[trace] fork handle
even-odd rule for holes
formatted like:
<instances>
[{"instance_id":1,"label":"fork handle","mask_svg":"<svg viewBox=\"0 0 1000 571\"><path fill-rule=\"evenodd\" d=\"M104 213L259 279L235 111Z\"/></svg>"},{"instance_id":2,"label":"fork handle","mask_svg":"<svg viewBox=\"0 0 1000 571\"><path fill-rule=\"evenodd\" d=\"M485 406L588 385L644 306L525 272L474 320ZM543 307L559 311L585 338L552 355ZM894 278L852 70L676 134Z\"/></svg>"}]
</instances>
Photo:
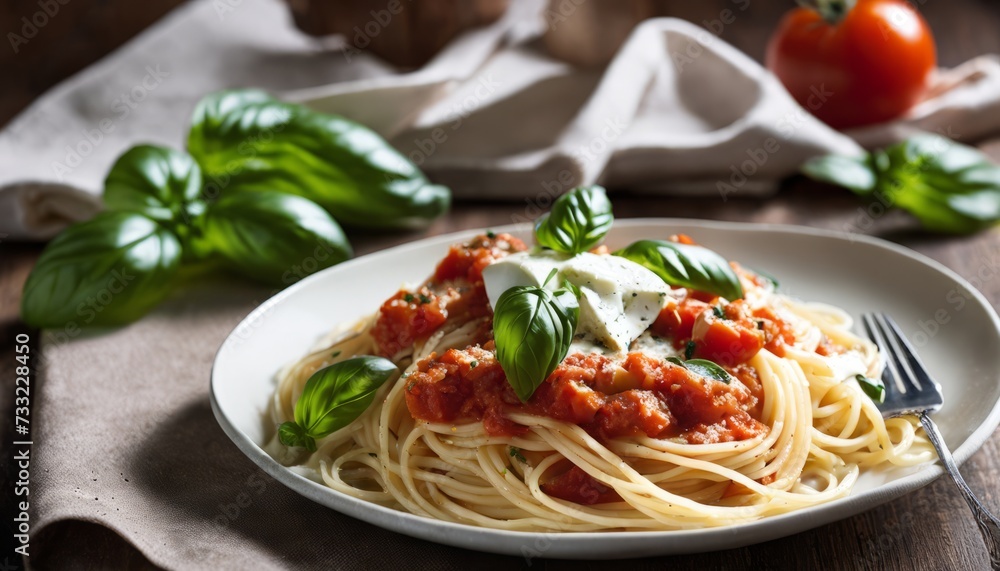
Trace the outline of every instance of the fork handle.
<instances>
[{"instance_id":1,"label":"fork handle","mask_svg":"<svg viewBox=\"0 0 1000 571\"><path fill-rule=\"evenodd\" d=\"M949 450L945 444L938 428L926 411L920 414L920 422L949 474L955 482L973 513L985 544L989 552L991 566L994 571L1000 571L1000 521L987 510L973 493L962 476Z\"/></svg>"}]
</instances>

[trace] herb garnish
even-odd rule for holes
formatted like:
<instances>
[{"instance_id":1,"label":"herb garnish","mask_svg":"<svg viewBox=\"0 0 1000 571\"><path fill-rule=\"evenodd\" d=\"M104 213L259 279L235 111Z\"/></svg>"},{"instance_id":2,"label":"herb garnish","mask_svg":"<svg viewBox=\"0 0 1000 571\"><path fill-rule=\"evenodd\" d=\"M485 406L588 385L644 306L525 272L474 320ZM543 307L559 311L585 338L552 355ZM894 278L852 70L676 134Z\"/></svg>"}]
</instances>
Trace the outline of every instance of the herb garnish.
<instances>
[{"instance_id":1,"label":"herb garnish","mask_svg":"<svg viewBox=\"0 0 1000 571\"><path fill-rule=\"evenodd\" d=\"M509 455L523 463L527 464L527 460L523 455L520 449L514 446L510 447Z\"/></svg>"},{"instance_id":2,"label":"herb garnish","mask_svg":"<svg viewBox=\"0 0 1000 571\"><path fill-rule=\"evenodd\" d=\"M885 386L881 379L873 379L861 374L855 376L855 378L861 387L864 393L875 402L880 404L884 402L885 398Z\"/></svg>"},{"instance_id":3,"label":"herb garnish","mask_svg":"<svg viewBox=\"0 0 1000 571\"><path fill-rule=\"evenodd\" d=\"M738 276L726 260L715 252L700 246L657 240L640 240L613 254L620 256L642 265L656 274L669 285L715 294L732 301L743 297L743 290Z\"/></svg>"},{"instance_id":4,"label":"herb garnish","mask_svg":"<svg viewBox=\"0 0 1000 571\"><path fill-rule=\"evenodd\" d=\"M518 286L506 290L498 299L494 313L494 334L497 358L510 384L521 401L527 402L541 383L552 373L568 352L576 327L579 315L579 306L576 297L568 290L562 288L553 292L536 286Z\"/></svg>"},{"instance_id":5,"label":"herb garnish","mask_svg":"<svg viewBox=\"0 0 1000 571\"><path fill-rule=\"evenodd\" d=\"M316 450L315 440L322 438L348 425L360 416L373 402L376 391L390 378L398 372L398 368L388 359L371 356L364 356L346 360L319 370L309 378L294 409L294 421L283 422L279 428L279 440L287 446L303 447L312 452Z\"/></svg>"},{"instance_id":6,"label":"herb garnish","mask_svg":"<svg viewBox=\"0 0 1000 571\"><path fill-rule=\"evenodd\" d=\"M539 219L535 227L535 238L539 245L560 252L573 255L585 252L601 242L611 227L614 219L610 202L603 187L595 185L574 188L558 198L554 203L550 212Z\"/></svg>"},{"instance_id":7,"label":"herb garnish","mask_svg":"<svg viewBox=\"0 0 1000 571\"><path fill-rule=\"evenodd\" d=\"M710 360L700 359L690 359L683 361L676 357L669 357L665 360L685 368L699 376L719 381L729 385L733 377L724 369L719 365Z\"/></svg>"}]
</instances>

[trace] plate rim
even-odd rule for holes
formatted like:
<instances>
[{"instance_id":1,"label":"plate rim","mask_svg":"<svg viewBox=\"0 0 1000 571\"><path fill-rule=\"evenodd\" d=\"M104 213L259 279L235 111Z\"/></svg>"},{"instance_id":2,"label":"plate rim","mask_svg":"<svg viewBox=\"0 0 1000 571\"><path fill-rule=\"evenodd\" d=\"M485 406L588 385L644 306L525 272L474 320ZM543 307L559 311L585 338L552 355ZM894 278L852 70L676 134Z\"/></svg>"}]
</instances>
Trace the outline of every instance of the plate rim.
<instances>
[{"instance_id":1,"label":"plate rim","mask_svg":"<svg viewBox=\"0 0 1000 571\"><path fill-rule=\"evenodd\" d=\"M702 545L716 536L726 536L725 550L789 536L859 514L928 485L946 472L939 462L879 486L864 495L851 495L811 507L748 522L720 527L665 531L661 530L605 532L533 532L495 529L433 519L360 500L319 484L279 464L231 421L222 410L217 393L220 356L234 341L237 333L327 273L348 270L362 260L389 256L424 247L429 243L449 243L482 232L488 228L472 228L418 239L367 254L315 273L277 293L252 310L229 333L214 355L211 369L209 397L213 414L223 430L241 452L263 470L292 491L330 509L391 531L434 542L468 549L510 555L586 559L636 557L645 555L697 553L714 550ZM989 317L996 332L1000 335L1000 318L988 299L962 276L940 262L907 247L874 236L789 224L709 220L705 219L645 217L616 219L613 229L628 227L677 224L740 232L764 232L821 237L850 242L861 242L920 263L944 275L968 291ZM998 397L983 422L951 453L960 466L982 447L1000 424L1000 401ZM620 546L615 552L558 549L559 544L574 545L614 536ZM488 227L495 232L523 232L531 229L530 222ZM532 555L526 546L541 537L551 539L550 545ZM790 533L782 531L789 521L798 521L797 531ZM671 549L649 549L659 539ZM803 524L800 520L805 510L811 515ZM510 549L515 543L521 547L519 553ZM696 538L697 542L684 541Z\"/></svg>"}]
</instances>

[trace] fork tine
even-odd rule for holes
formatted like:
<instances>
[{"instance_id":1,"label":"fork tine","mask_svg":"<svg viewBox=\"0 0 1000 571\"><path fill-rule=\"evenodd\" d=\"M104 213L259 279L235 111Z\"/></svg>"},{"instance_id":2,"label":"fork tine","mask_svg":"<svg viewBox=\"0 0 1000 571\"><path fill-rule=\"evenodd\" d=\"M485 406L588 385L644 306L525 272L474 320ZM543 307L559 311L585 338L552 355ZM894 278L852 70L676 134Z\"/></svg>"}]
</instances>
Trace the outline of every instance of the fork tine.
<instances>
[{"instance_id":1,"label":"fork tine","mask_svg":"<svg viewBox=\"0 0 1000 571\"><path fill-rule=\"evenodd\" d=\"M890 333L898 343L901 352L905 357L908 367L912 372L917 382L919 382L921 387L929 389L937 385L930 376L922 362L917 355L909 340L903 335L897 323L887 314L882 314L881 319L888 327Z\"/></svg>"},{"instance_id":2,"label":"fork tine","mask_svg":"<svg viewBox=\"0 0 1000 571\"><path fill-rule=\"evenodd\" d=\"M878 331L886 344L886 348L898 374L897 378L901 381L903 387L906 393L919 392L922 390L922 386L918 384L917 378L914 372L910 367L910 363L900 346L894 333L890 333L891 328L885 321L885 315L876 313L873 320Z\"/></svg>"},{"instance_id":3,"label":"fork tine","mask_svg":"<svg viewBox=\"0 0 1000 571\"><path fill-rule=\"evenodd\" d=\"M883 383L887 391L886 400L890 399L894 393L905 392L897 379L899 378L899 372L896 368L896 364L890 353L887 343L878 329L875 324L873 314L866 313L862 315L862 324L869 338L877 345L879 349L885 356L886 366L883 371L882 376Z\"/></svg>"}]
</instances>

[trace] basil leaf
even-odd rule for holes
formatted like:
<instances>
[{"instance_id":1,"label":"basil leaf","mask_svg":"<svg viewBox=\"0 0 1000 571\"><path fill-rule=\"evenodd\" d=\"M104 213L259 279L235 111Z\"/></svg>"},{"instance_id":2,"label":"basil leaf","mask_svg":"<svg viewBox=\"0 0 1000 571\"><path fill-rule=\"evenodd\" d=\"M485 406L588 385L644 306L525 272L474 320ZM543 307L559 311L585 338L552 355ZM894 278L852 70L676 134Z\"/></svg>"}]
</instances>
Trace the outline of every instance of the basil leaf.
<instances>
[{"instance_id":1,"label":"basil leaf","mask_svg":"<svg viewBox=\"0 0 1000 571\"><path fill-rule=\"evenodd\" d=\"M348 425L360 416L374 401L376 391L389 379L398 373L398 368L388 359L372 356L363 356L346 360L321 369L312 375L308 380L294 410L294 421L285 422L278 428L279 440L287 446L300 446L312 451L316 450L315 440L326 436Z\"/></svg>"},{"instance_id":2,"label":"basil leaf","mask_svg":"<svg viewBox=\"0 0 1000 571\"><path fill-rule=\"evenodd\" d=\"M715 294L732 301L743 297L743 290L738 276L726 260L718 254L704 247L659 240L640 240L613 254L623 257L644 266L655 273L668 284Z\"/></svg>"},{"instance_id":3,"label":"basil leaf","mask_svg":"<svg viewBox=\"0 0 1000 571\"><path fill-rule=\"evenodd\" d=\"M925 134L913 137L903 142L872 153L865 158L830 156L814 158L804 164L801 171L814 179L848 188L858 194L880 202L883 207L898 207L912 214L926 228L933 231L952 233L970 233L990 227L1000 220L1000 167L992 163L987 156L975 149L936 135Z\"/></svg>"},{"instance_id":4,"label":"basil leaf","mask_svg":"<svg viewBox=\"0 0 1000 571\"><path fill-rule=\"evenodd\" d=\"M727 371L717 364L711 361L702 359L690 359L683 361L676 357L667 357L666 361L683 367L700 376L720 381L726 384L730 384L732 377Z\"/></svg>"},{"instance_id":5,"label":"basil leaf","mask_svg":"<svg viewBox=\"0 0 1000 571\"><path fill-rule=\"evenodd\" d=\"M219 253L230 266L248 277L267 283L286 286L312 273L344 261L352 255L351 247L337 222L318 205L302 197L277 192L229 193L210 206L202 222L202 235L196 245L202 253Z\"/></svg>"},{"instance_id":6,"label":"basil leaf","mask_svg":"<svg viewBox=\"0 0 1000 571\"><path fill-rule=\"evenodd\" d=\"M728 384L732 381L731 375L719 365L709 360L699 359L691 359L684 362L684 366L690 371L703 377L710 378Z\"/></svg>"},{"instance_id":7,"label":"basil leaf","mask_svg":"<svg viewBox=\"0 0 1000 571\"><path fill-rule=\"evenodd\" d=\"M613 224L612 206L603 187L595 186L578 187L559 197L554 203L550 213L540 218L535 226L535 238L541 246L560 252L574 255L589 250L601 242Z\"/></svg>"},{"instance_id":8,"label":"basil leaf","mask_svg":"<svg viewBox=\"0 0 1000 571\"><path fill-rule=\"evenodd\" d=\"M130 149L119 157L106 178L103 197L105 205L111 210L137 212L163 223L176 232L186 230L188 224L205 211L205 202L201 199L202 178L201 171L194 159L185 153L162 147L147 145L140 145Z\"/></svg>"},{"instance_id":9,"label":"basil leaf","mask_svg":"<svg viewBox=\"0 0 1000 571\"><path fill-rule=\"evenodd\" d=\"M889 203L910 212L929 230L952 233L968 233L985 229L1000 220L1000 168L977 150L935 135L922 135L886 149L890 165L880 180L879 187Z\"/></svg>"},{"instance_id":10,"label":"basil leaf","mask_svg":"<svg viewBox=\"0 0 1000 571\"><path fill-rule=\"evenodd\" d=\"M802 173L815 180L850 189L856 193L864 195L868 194L875 189L877 181L877 175L870 162L870 157L866 155L858 157L852 156L828 155L813 158L807 161L801 168Z\"/></svg>"},{"instance_id":11,"label":"basil leaf","mask_svg":"<svg viewBox=\"0 0 1000 571\"><path fill-rule=\"evenodd\" d=\"M494 314L494 333L497 359L506 375L508 382L522 402L527 402L541 384L555 369L567 354L575 331L579 315L579 306L576 298L570 291L563 289L552 292L536 286L518 286L506 290L497 301Z\"/></svg>"},{"instance_id":12,"label":"basil leaf","mask_svg":"<svg viewBox=\"0 0 1000 571\"><path fill-rule=\"evenodd\" d=\"M208 194L217 195L230 190L245 192L277 191L303 196L318 204L339 220L352 226L386 228L422 225L444 213L450 204L450 191L445 187L429 183L421 171L374 132L342 117L314 112L302 106L283 103L258 90L221 92L208 96L196 107L188 140L188 151L197 159L205 174Z\"/></svg>"},{"instance_id":13,"label":"basil leaf","mask_svg":"<svg viewBox=\"0 0 1000 571\"><path fill-rule=\"evenodd\" d=\"M885 398L885 387L883 381L880 379L873 379L860 374L855 377L865 394L875 402L880 404L884 402Z\"/></svg>"},{"instance_id":14,"label":"basil leaf","mask_svg":"<svg viewBox=\"0 0 1000 571\"><path fill-rule=\"evenodd\" d=\"M175 236L154 221L140 214L123 212L105 212L88 221L71 226L60 234L46 247L24 286L21 309L22 319L35 328L53 328L116 325L135 320L146 313L166 296L181 259L181 245Z\"/></svg>"}]
</instances>

